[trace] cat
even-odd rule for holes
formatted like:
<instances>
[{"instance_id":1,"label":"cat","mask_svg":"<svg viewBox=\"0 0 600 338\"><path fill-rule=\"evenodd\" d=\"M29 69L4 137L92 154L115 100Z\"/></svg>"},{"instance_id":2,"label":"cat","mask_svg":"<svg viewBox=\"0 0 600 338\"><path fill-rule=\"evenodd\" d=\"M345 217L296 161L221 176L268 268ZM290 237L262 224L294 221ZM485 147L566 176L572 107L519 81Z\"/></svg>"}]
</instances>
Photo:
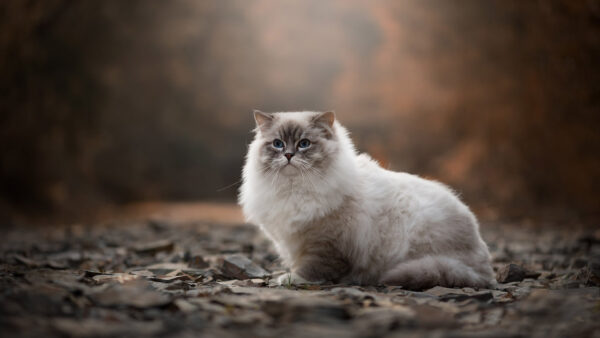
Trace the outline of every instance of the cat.
<instances>
[{"instance_id":1,"label":"cat","mask_svg":"<svg viewBox=\"0 0 600 338\"><path fill-rule=\"evenodd\" d=\"M479 232L478 222L467 206L461 202L451 190L442 184L413 175L386 170L366 154L357 154L348 132L337 120L333 112L292 112L270 113L254 111L256 125L254 139L249 146L242 176L239 203L248 222L257 224L273 242L285 265L292 271L279 278L279 282L296 284L329 282L368 285L399 285L408 289L426 289L437 285L449 287L489 287L495 284L489 251Z\"/></svg>"}]
</instances>

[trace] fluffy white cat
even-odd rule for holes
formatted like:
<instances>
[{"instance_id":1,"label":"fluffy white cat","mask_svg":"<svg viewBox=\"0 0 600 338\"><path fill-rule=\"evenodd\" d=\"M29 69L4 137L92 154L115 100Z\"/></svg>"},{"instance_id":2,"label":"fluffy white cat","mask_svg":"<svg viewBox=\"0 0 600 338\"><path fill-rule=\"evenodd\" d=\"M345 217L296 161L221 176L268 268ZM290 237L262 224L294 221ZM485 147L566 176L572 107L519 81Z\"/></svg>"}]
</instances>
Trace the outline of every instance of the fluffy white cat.
<instances>
[{"instance_id":1,"label":"fluffy white cat","mask_svg":"<svg viewBox=\"0 0 600 338\"><path fill-rule=\"evenodd\" d=\"M479 233L477 220L467 206L460 201L452 191L442 184L405 173L393 172L382 168L366 154L357 154L345 128L338 123L333 112L301 112L267 113L255 111L256 135L248 150L239 197L239 202L248 221L258 225L274 243L286 266L290 268L291 274L281 277L280 282L302 283L330 281L347 283L400 285L412 289L422 289L438 285L453 287L464 286L487 287L495 283L488 249Z\"/></svg>"}]
</instances>

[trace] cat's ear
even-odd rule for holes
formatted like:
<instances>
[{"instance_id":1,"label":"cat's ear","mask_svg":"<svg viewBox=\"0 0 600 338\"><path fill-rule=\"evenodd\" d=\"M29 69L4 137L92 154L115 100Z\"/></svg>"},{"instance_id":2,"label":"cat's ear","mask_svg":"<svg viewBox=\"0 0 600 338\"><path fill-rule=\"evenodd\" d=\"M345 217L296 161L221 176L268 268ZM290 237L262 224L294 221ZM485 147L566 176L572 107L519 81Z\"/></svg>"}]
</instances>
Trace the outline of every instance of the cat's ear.
<instances>
[{"instance_id":1,"label":"cat's ear","mask_svg":"<svg viewBox=\"0 0 600 338\"><path fill-rule=\"evenodd\" d=\"M313 120L316 124L322 124L330 128L333 128L334 120L335 122L335 114L333 111L329 111L320 114L314 117Z\"/></svg>"},{"instance_id":2,"label":"cat's ear","mask_svg":"<svg viewBox=\"0 0 600 338\"><path fill-rule=\"evenodd\" d=\"M253 110L254 117L256 122L256 125L258 129L263 130L271 123L273 119L273 115L268 113L263 112L259 110Z\"/></svg>"},{"instance_id":3,"label":"cat's ear","mask_svg":"<svg viewBox=\"0 0 600 338\"><path fill-rule=\"evenodd\" d=\"M318 128L322 129L325 133L325 137L329 139L334 135L334 130L333 125L335 121L335 114L332 110L327 112L321 113L317 115L312 118L312 123Z\"/></svg>"}]
</instances>

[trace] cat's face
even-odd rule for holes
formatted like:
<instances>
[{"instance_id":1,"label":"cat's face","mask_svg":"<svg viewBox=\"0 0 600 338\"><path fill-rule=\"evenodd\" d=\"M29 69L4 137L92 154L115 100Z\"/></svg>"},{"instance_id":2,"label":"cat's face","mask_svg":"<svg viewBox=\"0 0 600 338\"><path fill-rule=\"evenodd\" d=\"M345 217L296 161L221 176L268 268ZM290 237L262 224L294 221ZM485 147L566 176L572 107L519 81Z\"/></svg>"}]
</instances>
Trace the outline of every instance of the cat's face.
<instances>
[{"instance_id":1,"label":"cat's face","mask_svg":"<svg viewBox=\"0 0 600 338\"><path fill-rule=\"evenodd\" d=\"M263 172L267 175L280 173L287 176L292 175L323 175L323 171L329 166L337 148L337 140L333 125L335 118L333 112L319 113L308 112L294 113L267 113L256 111L254 113L257 125L257 131L256 140L259 144L259 158Z\"/></svg>"}]
</instances>

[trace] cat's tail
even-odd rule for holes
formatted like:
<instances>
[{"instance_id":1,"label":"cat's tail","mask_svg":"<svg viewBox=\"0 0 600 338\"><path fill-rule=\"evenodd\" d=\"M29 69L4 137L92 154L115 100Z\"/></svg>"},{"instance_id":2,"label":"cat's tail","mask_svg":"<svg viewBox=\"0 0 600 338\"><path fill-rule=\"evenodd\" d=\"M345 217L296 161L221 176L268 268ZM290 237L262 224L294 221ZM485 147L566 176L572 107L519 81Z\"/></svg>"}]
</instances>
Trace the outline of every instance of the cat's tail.
<instances>
[{"instance_id":1,"label":"cat's tail","mask_svg":"<svg viewBox=\"0 0 600 338\"><path fill-rule=\"evenodd\" d=\"M469 266L462 261L456 258L441 256L428 256L403 262L397 265L383 275L381 282L388 285L400 285L407 289L416 290L421 290L430 288L435 286L456 287L466 287L489 288L495 286L496 282L493 276L493 271L488 262L482 262L474 266Z\"/></svg>"}]
</instances>

